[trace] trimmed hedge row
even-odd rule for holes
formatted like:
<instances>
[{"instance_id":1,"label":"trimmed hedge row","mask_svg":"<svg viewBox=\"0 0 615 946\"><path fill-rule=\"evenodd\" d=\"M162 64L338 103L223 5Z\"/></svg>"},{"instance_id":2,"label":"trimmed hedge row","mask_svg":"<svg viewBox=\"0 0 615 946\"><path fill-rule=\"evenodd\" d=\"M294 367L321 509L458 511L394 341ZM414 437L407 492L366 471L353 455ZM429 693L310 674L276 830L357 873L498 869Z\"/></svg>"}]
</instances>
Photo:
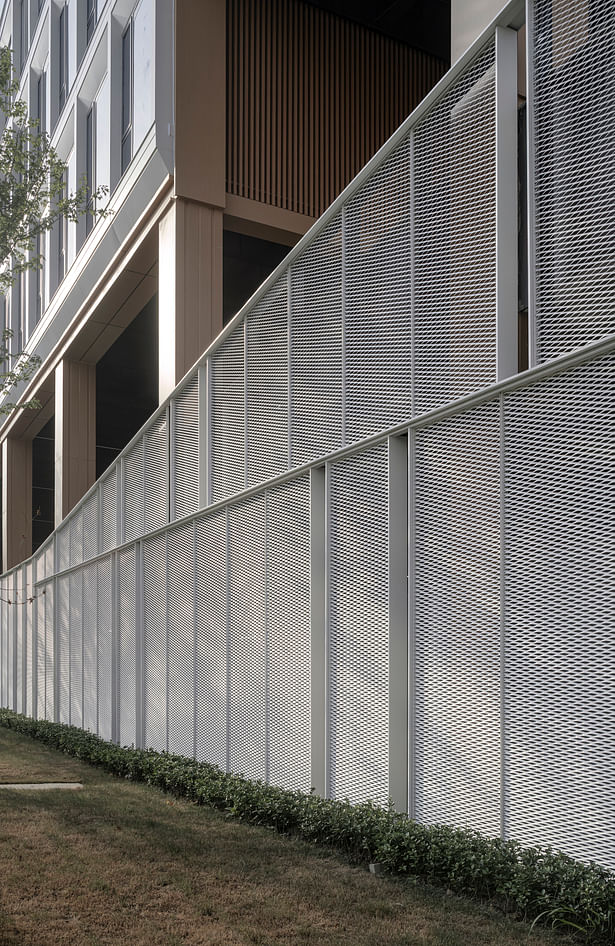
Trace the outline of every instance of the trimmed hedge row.
<instances>
[{"instance_id":1,"label":"trimmed hedge row","mask_svg":"<svg viewBox=\"0 0 615 946\"><path fill-rule=\"evenodd\" d=\"M357 805L281 789L226 773L212 765L172 754L117 746L75 727L32 719L0 708L0 725L36 738L47 745L124 778L144 782L200 804L223 810L230 816L336 849L354 862L377 862L388 872L415 878L481 900L492 900L505 909L535 922L577 929L595 942L615 943L615 874L594 865L587 865L547 848L523 848L515 842L486 838L473 831L442 826L425 827L393 811L368 803Z\"/></svg>"}]
</instances>

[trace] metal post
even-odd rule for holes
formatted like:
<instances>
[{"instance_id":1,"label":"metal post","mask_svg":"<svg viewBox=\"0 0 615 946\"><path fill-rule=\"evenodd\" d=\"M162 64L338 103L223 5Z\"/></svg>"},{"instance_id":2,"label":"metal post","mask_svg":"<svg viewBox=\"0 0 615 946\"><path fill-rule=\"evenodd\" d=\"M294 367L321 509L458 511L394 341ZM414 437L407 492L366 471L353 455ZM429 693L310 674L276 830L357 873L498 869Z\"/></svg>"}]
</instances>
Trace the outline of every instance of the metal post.
<instances>
[{"instance_id":1,"label":"metal post","mask_svg":"<svg viewBox=\"0 0 615 946\"><path fill-rule=\"evenodd\" d=\"M495 31L496 63L496 378L500 380L518 373L518 226L517 89L517 31L498 26Z\"/></svg>"},{"instance_id":2,"label":"metal post","mask_svg":"<svg viewBox=\"0 0 615 946\"><path fill-rule=\"evenodd\" d=\"M311 785L319 795L326 796L326 757L327 753L326 736L326 556L325 466L311 469L310 477L311 557Z\"/></svg>"},{"instance_id":3,"label":"metal post","mask_svg":"<svg viewBox=\"0 0 615 946\"><path fill-rule=\"evenodd\" d=\"M408 447L407 434L397 437L390 437L388 443L389 463L388 532L389 593L389 796L397 810L406 811L408 803L408 560Z\"/></svg>"},{"instance_id":4,"label":"metal post","mask_svg":"<svg viewBox=\"0 0 615 946\"><path fill-rule=\"evenodd\" d=\"M139 541L136 545L135 552L135 700L136 704L135 713L135 747L144 748L144 638L143 615L143 542Z\"/></svg>"}]
</instances>

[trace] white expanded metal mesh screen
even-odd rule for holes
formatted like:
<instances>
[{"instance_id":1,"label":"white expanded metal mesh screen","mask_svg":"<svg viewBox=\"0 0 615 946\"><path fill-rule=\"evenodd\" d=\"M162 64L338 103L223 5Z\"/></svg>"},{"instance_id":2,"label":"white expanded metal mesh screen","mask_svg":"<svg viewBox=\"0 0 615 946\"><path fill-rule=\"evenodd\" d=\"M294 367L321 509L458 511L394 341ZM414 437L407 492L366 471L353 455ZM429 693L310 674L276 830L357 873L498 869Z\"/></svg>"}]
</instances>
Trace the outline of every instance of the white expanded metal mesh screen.
<instances>
[{"instance_id":1,"label":"white expanded metal mesh screen","mask_svg":"<svg viewBox=\"0 0 615 946\"><path fill-rule=\"evenodd\" d=\"M532 0L532 134L533 138L535 297L537 359L540 363L615 331L615 264L613 253L615 238L615 162L615 54L613 4L608 0L563 3L552 0Z\"/></svg>"},{"instance_id":2,"label":"white expanded metal mesh screen","mask_svg":"<svg viewBox=\"0 0 615 946\"><path fill-rule=\"evenodd\" d=\"M201 460L199 453L199 380L196 376L185 387L178 396L171 401L172 435L172 451L173 507L173 518L177 519L196 511L199 505L199 472Z\"/></svg>"},{"instance_id":3,"label":"white expanded metal mesh screen","mask_svg":"<svg viewBox=\"0 0 615 946\"><path fill-rule=\"evenodd\" d=\"M406 139L344 208L344 321L345 343L345 442L353 442L411 417L411 171L409 138Z\"/></svg>"},{"instance_id":4,"label":"white expanded metal mesh screen","mask_svg":"<svg viewBox=\"0 0 615 946\"><path fill-rule=\"evenodd\" d=\"M388 460L387 445L379 445L357 456L331 463L328 470L329 562L329 682L329 792L333 797L361 801L368 799L385 804L388 798Z\"/></svg>"},{"instance_id":5,"label":"white expanded metal mesh screen","mask_svg":"<svg viewBox=\"0 0 615 946\"><path fill-rule=\"evenodd\" d=\"M286 273L255 307L246 319L246 425L247 485L254 485L288 469L288 280Z\"/></svg>"},{"instance_id":6,"label":"white expanded metal mesh screen","mask_svg":"<svg viewBox=\"0 0 615 946\"><path fill-rule=\"evenodd\" d=\"M495 323L496 292L495 165L495 66L494 45L492 41L446 92L414 131L414 410L417 415L496 381L496 346Z\"/></svg>"},{"instance_id":7,"label":"white expanded metal mesh screen","mask_svg":"<svg viewBox=\"0 0 615 946\"><path fill-rule=\"evenodd\" d=\"M161 535L143 542L143 636L144 642L143 677L144 738L146 747L161 750L167 750L167 712L168 708L167 675L168 656L167 645L167 603L166 599L167 577L167 561L166 536Z\"/></svg>"},{"instance_id":8,"label":"white expanded metal mesh screen","mask_svg":"<svg viewBox=\"0 0 615 946\"><path fill-rule=\"evenodd\" d=\"M210 430L211 456L210 462L211 478L211 500L215 501L237 492L245 486L245 324L240 323L210 358L211 390Z\"/></svg>"},{"instance_id":9,"label":"white expanded metal mesh screen","mask_svg":"<svg viewBox=\"0 0 615 946\"><path fill-rule=\"evenodd\" d=\"M195 544L196 566L195 580L196 598L195 658L195 703L196 757L226 769L227 765L227 535L226 512L222 511L195 521Z\"/></svg>"},{"instance_id":10,"label":"white expanded metal mesh screen","mask_svg":"<svg viewBox=\"0 0 615 946\"><path fill-rule=\"evenodd\" d=\"M310 499L309 478L304 477L266 492L266 569L267 667L268 779L274 784L304 791L311 789L311 632L310 609Z\"/></svg>"},{"instance_id":11,"label":"white expanded metal mesh screen","mask_svg":"<svg viewBox=\"0 0 615 946\"><path fill-rule=\"evenodd\" d=\"M112 562L110 558L100 560L97 564L97 679L98 693L97 716L98 734L109 741L113 735L113 604L112 581Z\"/></svg>"},{"instance_id":12,"label":"white expanded metal mesh screen","mask_svg":"<svg viewBox=\"0 0 615 946\"><path fill-rule=\"evenodd\" d=\"M231 770L243 772L248 777L266 779L266 648L265 585L265 502L263 496L257 496L229 509L228 529L228 717L229 763Z\"/></svg>"},{"instance_id":13,"label":"white expanded metal mesh screen","mask_svg":"<svg viewBox=\"0 0 615 946\"><path fill-rule=\"evenodd\" d=\"M118 690L116 702L119 720L118 729L119 742L123 745L136 745L136 737L136 549L133 547L120 552L118 559L119 576L117 581L119 594L117 669Z\"/></svg>"},{"instance_id":14,"label":"white expanded metal mesh screen","mask_svg":"<svg viewBox=\"0 0 615 946\"><path fill-rule=\"evenodd\" d=\"M291 465L295 466L341 447L343 442L342 406L343 370L342 350L343 344L342 313L342 221L340 213L310 246L310 250L291 264L290 346Z\"/></svg>"},{"instance_id":15,"label":"white expanded metal mesh screen","mask_svg":"<svg viewBox=\"0 0 615 946\"><path fill-rule=\"evenodd\" d=\"M170 752L193 756L195 747L195 579L194 525L172 530L167 535L168 544L167 551L169 563L167 594L168 675L168 748Z\"/></svg>"},{"instance_id":16,"label":"white expanded metal mesh screen","mask_svg":"<svg viewBox=\"0 0 615 946\"><path fill-rule=\"evenodd\" d=\"M414 495L412 499L414 528L413 585L411 592L414 614L412 637L414 646L412 687L415 701L414 766L415 815L422 822L471 826L492 835L500 832L500 499L499 406L497 402L416 431L414 447Z\"/></svg>"},{"instance_id":17,"label":"white expanded metal mesh screen","mask_svg":"<svg viewBox=\"0 0 615 946\"><path fill-rule=\"evenodd\" d=\"M615 487L615 360L612 356L556 376L538 385L505 396L506 472L506 705L507 833L527 844L548 842L579 858L592 858L615 869L615 849L612 829L615 822L615 744L613 739L615 655L615 505L612 500Z\"/></svg>"},{"instance_id":18,"label":"white expanded metal mesh screen","mask_svg":"<svg viewBox=\"0 0 615 946\"><path fill-rule=\"evenodd\" d=\"M98 725L97 713L98 699L98 588L96 563L82 569L82 596L83 658L83 728L96 733Z\"/></svg>"},{"instance_id":19,"label":"white expanded metal mesh screen","mask_svg":"<svg viewBox=\"0 0 615 946\"><path fill-rule=\"evenodd\" d=\"M69 721L71 725L81 727L83 723L83 634L82 611L83 606L82 595L82 571L77 571L70 574L68 578L69 604L69 650L70 654L69 709Z\"/></svg>"}]
</instances>

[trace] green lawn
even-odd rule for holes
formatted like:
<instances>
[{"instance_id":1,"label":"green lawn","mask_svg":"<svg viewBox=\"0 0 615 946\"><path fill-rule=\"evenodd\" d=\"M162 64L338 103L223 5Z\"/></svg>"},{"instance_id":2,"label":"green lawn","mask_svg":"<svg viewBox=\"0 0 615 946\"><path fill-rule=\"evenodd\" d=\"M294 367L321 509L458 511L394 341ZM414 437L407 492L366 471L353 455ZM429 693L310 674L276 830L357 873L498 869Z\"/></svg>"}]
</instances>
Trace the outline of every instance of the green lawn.
<instances>
[{"instance_id":1,"label":"green lawn","mask_svg":"<svg viewBox=\"0 0 615 946\"><path fill-rule=\"evenodd\" d=\"M369 873L297 841L225 819L223 815L165 795L144 785L119 780L6 729L0 729L0 782L83 781L83 791L23 792L0 790L0 946L93 946L122 943L131 946L176 946L183 944L261 944L265 946L312 944L319 946L470 946L488 944L507 946L528 942L528 928L464 900ZM529 944L565 943L564 938L535 930Z\"/></svg>"}]
</instances>

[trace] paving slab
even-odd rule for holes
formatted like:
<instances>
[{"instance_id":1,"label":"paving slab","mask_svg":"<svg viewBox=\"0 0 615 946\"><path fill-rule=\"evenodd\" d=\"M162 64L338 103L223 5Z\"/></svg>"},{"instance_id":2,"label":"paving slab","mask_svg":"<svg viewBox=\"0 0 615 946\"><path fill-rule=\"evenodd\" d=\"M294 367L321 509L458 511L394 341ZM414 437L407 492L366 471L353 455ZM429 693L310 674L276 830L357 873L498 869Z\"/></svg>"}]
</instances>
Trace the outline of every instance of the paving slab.
<instances>
[{"instance_id":1,"label":"paving slab","mask_svg":"<svg viewBox=\"0 0 615 946\"><path fill-rule=\"evenodd\" d=\"M48 782L46 783L0 783L0 790L4 789L17 790L78 790L83 788L83 784L74 782Z\"/></svg>"}]
</instances>

